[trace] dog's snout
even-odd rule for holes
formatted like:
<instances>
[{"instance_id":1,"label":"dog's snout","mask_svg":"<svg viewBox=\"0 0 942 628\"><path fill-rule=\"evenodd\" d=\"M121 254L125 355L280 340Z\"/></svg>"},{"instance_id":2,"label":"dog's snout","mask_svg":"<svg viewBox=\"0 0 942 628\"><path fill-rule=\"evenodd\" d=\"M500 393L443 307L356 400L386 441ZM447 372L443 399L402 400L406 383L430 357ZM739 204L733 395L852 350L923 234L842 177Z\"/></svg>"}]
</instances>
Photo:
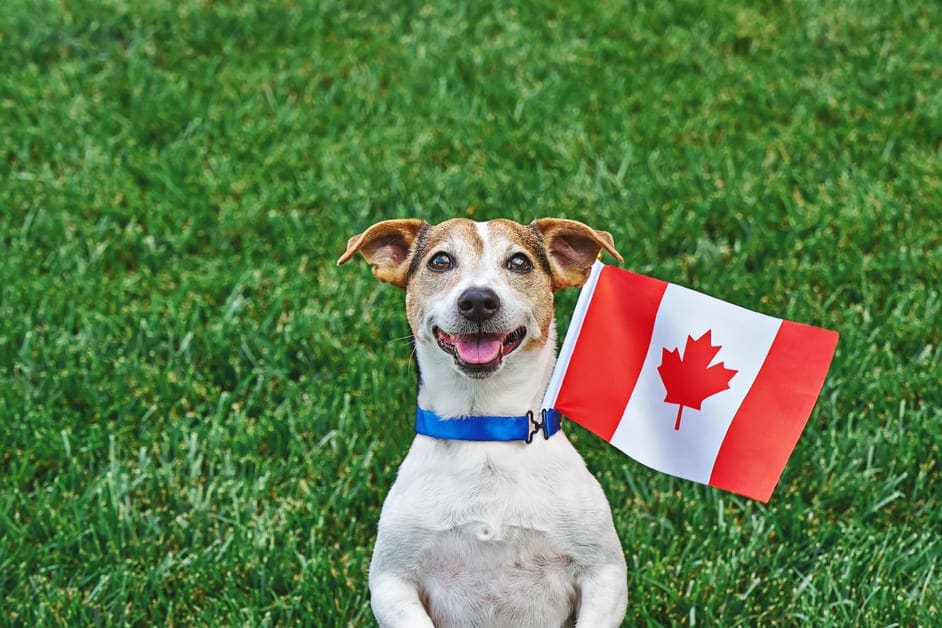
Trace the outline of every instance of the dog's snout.
<instances>
[{"instance_id":1,"label":"dog's snout","mask_svg":"<svg viewBox=\"0 0 942 628\"><path fill-rule=\"evenodd\" d=\"M460 313L466 318L474 322L481 323L493 317L500 309L501 304L498 296L492 289L488 288L475 287L465 290L458 299L457 306Z\"/></svg>"}]
</instances>

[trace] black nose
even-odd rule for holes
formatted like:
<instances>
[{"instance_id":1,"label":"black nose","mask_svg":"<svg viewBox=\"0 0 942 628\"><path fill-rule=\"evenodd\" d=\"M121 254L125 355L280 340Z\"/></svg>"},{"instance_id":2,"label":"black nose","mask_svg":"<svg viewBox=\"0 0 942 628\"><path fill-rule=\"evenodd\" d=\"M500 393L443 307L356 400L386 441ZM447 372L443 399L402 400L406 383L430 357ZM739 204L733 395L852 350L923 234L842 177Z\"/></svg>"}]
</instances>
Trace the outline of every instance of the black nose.
<instances>
[{"instance_id":1,"label":"black nose","mask_svg":"<svg viewBox=\"0 0 942 628\"><path fill-rule=\"evenodd\" d=\"M500 300L497 294L489 288L469 288L462 293L457 302L458 309L461 314L468 319L475 322L480 323L493 317L500 310Z\"/></svg>"}]
</instances>

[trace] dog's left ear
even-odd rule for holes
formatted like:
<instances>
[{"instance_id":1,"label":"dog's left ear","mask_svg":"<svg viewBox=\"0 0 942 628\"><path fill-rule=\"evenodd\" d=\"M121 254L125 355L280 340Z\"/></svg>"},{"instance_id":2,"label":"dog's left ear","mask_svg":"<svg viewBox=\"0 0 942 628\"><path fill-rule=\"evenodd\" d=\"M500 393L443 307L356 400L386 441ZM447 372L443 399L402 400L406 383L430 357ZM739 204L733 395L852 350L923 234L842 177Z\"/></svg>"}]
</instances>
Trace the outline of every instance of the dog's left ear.
<instances>
[{"instance_id":1,"label":"dog's left ear","mask_svg":"<svg viewBox=\"0 0 942 628\"><path fill-rule=\"evenodd\" d=\"M533 221L529 226L542 235L552 274L552 290L556 290L567 287L581 287L588 278L591 267L598 257L603 248L620 262L624 260L614 247L614 242L610 233L593 229L583 223L571 220L554 218L546 218Z\"/></svg>"},{"instance_id":2,"label":"dog's left ear","mask_svg":"<svg viewBox=\"0 0 942 628\"><path fill-rule=\"evenodd\" d=\"M371 265L374 276L380 281L390 283L401 288L405 288L413 250L413 244L418 236L429 225L425 221L417 219L399 219L384 221L374 224L364 232L350 238L345 252L338 260L337 265L345 263L359 250Z\"/></svg>"}]
</instances>

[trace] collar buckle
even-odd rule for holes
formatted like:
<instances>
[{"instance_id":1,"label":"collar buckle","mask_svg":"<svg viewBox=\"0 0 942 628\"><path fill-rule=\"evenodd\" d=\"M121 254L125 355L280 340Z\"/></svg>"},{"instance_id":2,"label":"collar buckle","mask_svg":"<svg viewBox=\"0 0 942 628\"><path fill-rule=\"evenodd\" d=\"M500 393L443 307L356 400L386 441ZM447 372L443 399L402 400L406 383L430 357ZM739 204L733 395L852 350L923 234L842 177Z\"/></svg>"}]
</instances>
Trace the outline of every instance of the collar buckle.
<instances>
[{"instance_id":1,"label":"collar buckle","mask_svg":"<svg viewBox=\"0 0 942 628\"><path fill-rule=\"evenodd\" d=\"M533 438L537 433L541 431L543 432L544 440L548 440L551 434L549 432L549 424L547 420L547 411L544 409L540 411L541 418L540 422L535 420L533 411L529 410L526 415L528 418L533 428L529 433L525 440L526 444L532 443Z\"/></svg>"}]
</instances>

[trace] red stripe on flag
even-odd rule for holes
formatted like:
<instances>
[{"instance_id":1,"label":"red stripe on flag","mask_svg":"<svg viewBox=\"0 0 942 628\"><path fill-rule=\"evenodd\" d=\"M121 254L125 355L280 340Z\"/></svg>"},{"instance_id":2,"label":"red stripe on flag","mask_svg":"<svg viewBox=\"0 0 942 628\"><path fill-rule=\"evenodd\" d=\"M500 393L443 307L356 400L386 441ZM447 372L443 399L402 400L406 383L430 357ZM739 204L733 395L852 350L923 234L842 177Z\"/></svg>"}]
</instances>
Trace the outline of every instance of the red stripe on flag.
<instances>
[{"instance_id":1,"label":"red stripe on flag","mask_svg":"<svg viewBox=\"0 0 942 628\"><path fill-rule=\"evenodd\" d=\"M789 457L811 413L829 368L838 339L837 332L788 321L783 321L756 379L733 419L723 441L714 464L709 485L762 501L768 502Z\"/></svg>"},{"instance_id":2,"label":"red stripe on flag","mask_svg":"<svg viewBox=\"0 0 942 628\"><path fill-rule=\"evenodd\" d=\"M601 271L554 406L569 418L606 440L610 440L622 416L647 354L659 305L668 284L662 281L606 265Z\"/></svg>"}]
</instances>

